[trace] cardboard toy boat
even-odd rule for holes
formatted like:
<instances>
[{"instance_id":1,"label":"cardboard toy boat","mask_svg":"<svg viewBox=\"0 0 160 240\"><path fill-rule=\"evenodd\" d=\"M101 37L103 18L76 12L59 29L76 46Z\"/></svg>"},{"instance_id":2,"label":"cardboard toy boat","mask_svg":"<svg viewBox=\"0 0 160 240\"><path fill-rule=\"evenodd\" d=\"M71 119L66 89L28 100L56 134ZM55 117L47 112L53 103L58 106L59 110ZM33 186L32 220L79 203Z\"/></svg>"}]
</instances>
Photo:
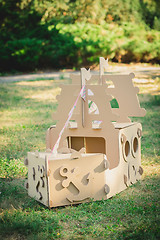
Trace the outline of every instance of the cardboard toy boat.
<instances>
[{"instance_id":1,"label":"cardboard toy boat","mask_svg":"<svg viewBox=\"0 0 160 240\"><path fill-rule=\"evenodd\" d=\"M141 165L141 145L142 127L140 123L133 122L128 118L134 116L141 117L145 115L145 110L140 107L137 96L139 89L133 86L133 82L134 74L124 75L116 75L104 74L104 70L106 63L106 59L100 58L100 75L91 75L90 70L81 69L81 75L71 74L72 85L62 85L61 95L57 97L59 103L57 111L53 116L53 119L58 121L56 125L52 126L47 130L46 139L46 152L29 152L24 164L28 167L28 179L25 184L29 195L45 205L49 207L54 207L80 203L90 201L90 199L97 200L107 199L122 191L139 180L143 172ZM118 108L112 108L110 102L114 97L118 104ZM110 88L108 82L113 82Z\"/></svg>"}]
</instances>

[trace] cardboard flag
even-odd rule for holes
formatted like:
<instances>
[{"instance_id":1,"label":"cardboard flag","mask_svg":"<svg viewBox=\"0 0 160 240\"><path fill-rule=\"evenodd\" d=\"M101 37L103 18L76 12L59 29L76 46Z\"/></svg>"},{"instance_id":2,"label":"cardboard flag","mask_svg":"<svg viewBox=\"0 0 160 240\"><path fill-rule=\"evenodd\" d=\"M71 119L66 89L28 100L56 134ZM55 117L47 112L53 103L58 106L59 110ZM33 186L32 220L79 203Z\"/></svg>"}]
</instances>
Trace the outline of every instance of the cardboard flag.
<instances>
[{"instance_id":1,"label":"cardboard flag","mask_svg":"<svg viewBox=\"0 0 160 240\"><path fill-rule=\"evenodd\" d=\"M99 71L100 76L99 83L102 84L102 75L104 75L104 70L107 70L108 64L108 57L106 60L102 57L99 58L100 64L100 73Z\"/></svg>"},{"instance_id":2,"label":"cardboard flag","mask_svg":"<svg viewBox=\"0 0 160 240\"><path fill-rule=\"evenodd\" d=\"M108 66L108 57L105 61L105 58L101 57L99 58L100 60L100 74L101 76L104 75L104 70L107 70Z\"/></svg>"},{"instance_id":3,"label":"cardboard flag","mask_svg":"<svg viewBox=\"0 0 160 240\"><path fill-rule=\"evenodd\" d=\"M90 69L88 70L84 68L81 68L81 81L83 90L81 94L82 99L85 101L86 101L86 89L85 84L86 86L86 80L89 80L91 77Z\"/></svg>"}]
</instances>

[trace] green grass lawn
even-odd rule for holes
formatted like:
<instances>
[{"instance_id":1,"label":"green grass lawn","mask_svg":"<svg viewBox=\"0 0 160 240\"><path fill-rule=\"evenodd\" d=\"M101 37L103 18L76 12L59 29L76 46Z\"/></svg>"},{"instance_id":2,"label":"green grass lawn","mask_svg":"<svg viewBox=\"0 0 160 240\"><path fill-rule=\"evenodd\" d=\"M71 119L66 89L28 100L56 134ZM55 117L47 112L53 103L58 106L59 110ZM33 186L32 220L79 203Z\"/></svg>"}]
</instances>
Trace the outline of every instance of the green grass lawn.
<instances>
[{"instance_id":1,"label":"green grass lawn","mask_svg":"<svg viewBox=\"0 0 160 240\"><path fill-rule=\"evenodd\" d=\"M0 239L87 239L123 239L127 240L136 239L140 239L151 240L160 239L160 203L160 189L160 115L160 79L156 78L154 82L149 79L147 83L140 83L136 84L140 87L140 97L141 106L148 110L145 118L135 119L141 122L143 127L142 148L142 164L144 171L141 181L130 187L126 190L106 201L102 201L92 202L71 206L48 209L28 196L26 191L23 186L28 171L22 162L28 151L45 150L45 134L48 127L53 124L51 115L57 108L56 94L60 93L59 83L64 82L64 78L58 81L54 80L47 80L7 83L0 84L0 178Z\"/></svg>"}]
</instances>

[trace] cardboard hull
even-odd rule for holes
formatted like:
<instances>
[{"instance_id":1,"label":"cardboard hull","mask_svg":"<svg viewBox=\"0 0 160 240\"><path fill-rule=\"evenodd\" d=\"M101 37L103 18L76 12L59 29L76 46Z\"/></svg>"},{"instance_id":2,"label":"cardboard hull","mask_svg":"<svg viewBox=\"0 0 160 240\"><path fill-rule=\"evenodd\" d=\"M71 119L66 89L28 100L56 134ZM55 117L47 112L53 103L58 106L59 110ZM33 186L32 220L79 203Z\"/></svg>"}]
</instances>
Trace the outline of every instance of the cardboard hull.
<instances>
[{"instance_id":1,"label":"cardboard hull","mask_svg":"<svg viewBox=\"0 0 160 240\"><path fill-rule=\"evenodd\" d=\"M65 154L60 154L52 155L54 154L44 152L28 153L27 160L24 161L28 168L28 181L26 185L28 190L29 195L46 206L50 207L54 207L80 203L90 201L90 199L95 201L104 199L105 200L124 190L129 186L139 180L142 174L141 161L141 130L142 132L141 124L136 123L128 124L114 124L118 132L118 149L114 150L119 152L119 159L115 159L118 164L115 168L110 168L110 160L106 154L102 153L89 153L81 154L77 152ZM96 137L93 142L96 147Z\"/></svg>"}]
</instances>

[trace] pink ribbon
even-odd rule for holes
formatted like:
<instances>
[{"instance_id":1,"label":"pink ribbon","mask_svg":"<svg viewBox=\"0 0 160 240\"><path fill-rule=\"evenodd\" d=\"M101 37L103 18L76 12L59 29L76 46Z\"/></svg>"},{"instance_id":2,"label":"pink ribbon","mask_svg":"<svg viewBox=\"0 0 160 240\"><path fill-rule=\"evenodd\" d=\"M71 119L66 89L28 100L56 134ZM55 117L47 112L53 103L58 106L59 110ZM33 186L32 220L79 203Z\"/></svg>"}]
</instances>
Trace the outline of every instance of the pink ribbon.
<instances>
[{"instance_id":1,"label":"pink ribbon","mask_svg":"<svg viewBox=\"0 0 160 240\"><path fill-rule=\"evenodd\" d=\"M68 125L69 121L71 118L73 114L74 110L75 109L80 96L84 98L85 85L84 84L80 91L80 93L79 93L77 98L75 102L68 115L67 121L65 122L64 126L61 131L60 130L59 136L54 146L53 147L52 152L51 150L51 154L57 154L57 148L58 150L60 140L63 133L65 129Z\"/></svg>"}]
</instances>

